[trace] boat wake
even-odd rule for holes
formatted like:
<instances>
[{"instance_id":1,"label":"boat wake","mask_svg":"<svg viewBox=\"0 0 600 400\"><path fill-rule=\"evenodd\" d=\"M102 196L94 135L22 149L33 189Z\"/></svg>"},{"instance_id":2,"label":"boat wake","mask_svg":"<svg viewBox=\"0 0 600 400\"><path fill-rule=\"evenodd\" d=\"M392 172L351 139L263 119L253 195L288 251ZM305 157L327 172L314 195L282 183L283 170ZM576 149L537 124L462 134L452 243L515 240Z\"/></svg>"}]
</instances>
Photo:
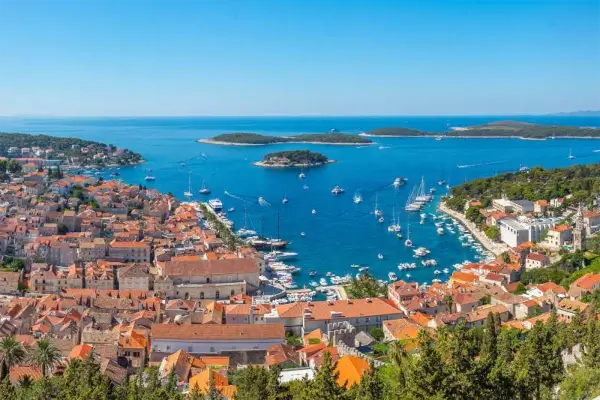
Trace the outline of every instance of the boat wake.
<instances>
[{"instance_id":1,"label":"boat wake","mask_svg":"<svg viewBox=\"0 0 600 400\"><path fill-rule=\"evenodd\" d=\"M462 165L457 165L457 168L461 169L466 168L480 167L483 166L499 164L507 162L508 161L497 161L493 162L481 163Z\"/></svg>"}]
</instances>

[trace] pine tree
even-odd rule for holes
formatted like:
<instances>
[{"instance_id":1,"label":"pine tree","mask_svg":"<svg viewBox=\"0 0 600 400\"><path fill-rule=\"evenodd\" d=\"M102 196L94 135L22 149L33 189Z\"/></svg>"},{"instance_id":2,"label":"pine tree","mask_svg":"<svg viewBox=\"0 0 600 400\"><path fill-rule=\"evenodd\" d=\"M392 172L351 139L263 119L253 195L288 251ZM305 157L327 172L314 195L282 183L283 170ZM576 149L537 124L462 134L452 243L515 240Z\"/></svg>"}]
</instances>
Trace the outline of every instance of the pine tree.
<instances>
[{"instance_id":1,"label":"pine tree","mask_svg":"<svg viewBox=\"0 0 600 400\"><path fill-rule=\"evenodd\" d=\"M443 388L446 375L445 367L442 359L432 340L424 329L419 333L420 355L413 369L413 373L409 375L408 386L408 397L414 399L421 400L438 399L444 397L444 393Z\"/></svg>"},{"instance_id":2,"label":"pine tree","mask_svg":"<svg viewBox=\"0 0 600 400\"><path fill-rule=\"evenodd\" d=\"M444 366L446 371L444 384L442 390L446 393L446 397L450 398L465 399L476 399L481 391L481 379L478 380L475 360L476 350L474 339L466 328L464 321L461 321L452 332L449 343L448 354L443 354L444 360ZM489 330L494 332L493 317L490 321Z\"/></svg>"},{"instance_id":3,"label":"pine tree","mask_svg":"<svg viewBox=\"0 0 600 400\"><path fill-rule=\"evenodd\" d=\"M236 394L236 400L263 400L268 399L269 395L267 388L269 381L269 375L265 368L249 366L239 372L239 375L235 382L237 387Z\"/></svg>"},{"instance_id":4,"label":"pine tree","mask_svg":"<svg viewBox=\"0 0 600 400\"><path fill-rule=\"evenodd\" d=\"M487 387L493 389L486 392L486 396L492 400L502 400L515 398L515 390L512 364L514 357L510 331L501 331L498 336L497 355L495 362L487 376L481 379L487 379Z\"/></svg>"},{"instance_id":5,"label":"pine tree","mask_svg":"<svg viewBox=\"0 0 600 400\"><path fill-rule=\"evenodd\" d=\"M335 372L335 365L332 363L330 354L326 352L323 359L323 364L317 371L314 378L310 383L305 393L305 397L311 399L319 399L336 400L343 399L344 393L344 389L338 385L337 381L339 374Z\"/></svg>"},{"instance_id":6,"label":"pine tree","mask_svg":"<svg viewBox=\"0 0 600 400\"><path fill-rule=\"evenodd\" d=\"M205 396L205 400L222 400L222 396L220 392L216 389L214 375L211 374L210 376L208 390Z\"/></svg>"},{"instance_id":7,"label":"pine tree","mask_svg":"<svg viewBox=\"0 0 600 400\"><path fill-rule=\"evenodd\" d=\"M187 398L187 400L205 400L205 398L201 391L199 389L197 385L194 385L190 391L189 392Z\"/></svg>"},{"instance_id":8,"label":"pine tree","mask_svg":"<svg viewBox=\"0 0 600 400\"><path fill-rule=\"evenodd\" d=\"M598 320L596 318L595 304L593 303L589 305L590 309L588 313L586 335L583 339L583 355L582 360L585 366L591 368L600 368L600 329Z\"/></svg>"},{"instance_id":9,"label":"pine tree","mask_svg":"<svg viewBox=\"0 0 600 400\"><path fill-rule=\"evenodd\" d=\"M354 399L359 400L378 400L383 398L383 385L375 367L371 362L369 370L364 373L359 384L356 389Z\"/></svg>"}]
</instances>

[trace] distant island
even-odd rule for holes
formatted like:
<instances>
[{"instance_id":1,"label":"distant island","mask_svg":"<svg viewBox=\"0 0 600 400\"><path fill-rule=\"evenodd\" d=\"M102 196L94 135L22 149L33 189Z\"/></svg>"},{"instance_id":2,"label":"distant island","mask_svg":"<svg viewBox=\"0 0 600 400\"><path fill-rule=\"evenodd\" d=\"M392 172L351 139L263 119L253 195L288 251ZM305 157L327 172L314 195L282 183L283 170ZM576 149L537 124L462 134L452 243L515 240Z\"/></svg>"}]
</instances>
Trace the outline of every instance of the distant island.
<instances>
[{"instance_id":1,"label":"distant island","mask_svg":"<svg viewBox=\"0 0 600 400\"><path fill-rule=\"evenodd\" d=\"M218 135L212 138L197 140L201 143L205 143L223 145L238 145L242 146L249 145L269 145L283 143L308 143L317 144L340 145L365 145L372 144L373 141L357 135L339 133L317 134L303 134L291 136L271 136L252 133L230 133Z\"/></svg>"},{"instance_id":2,"label":"distant island","mask_svg":"<svg viewBox=\"0 0 600 400\"><path fill-rule=\"evenodd\" d=\"M515 121L498 121L485 124L468 127L456 127L448 132L428 132L400 127L378 128L362 134L362 136L385 137L444 137L467 138L509 138L532 139L544 139L557 137L568 138L600 138L600 129L588 127L575 127L552 125L545 125Z\"/></svg>"},{"instance_id":3,"label":"distant island","mask_svg":"<svg viewBox=\"0 0 600 400\"><path fill-rule=\"evenodd\" d=\"M312 152L308 150L294 150L292 151L285 151L269 153L264 156L263 160L253 163L257 166L274 168L307 167L312 167L321 166L326 164L336 162L333 160L329 160L327 156L317 152Z\"/></svg>"},{"instance_id":4,"label":"distant island","mask_svg":"<svg viewBox=\"0 0 600 400\"><path fill-rule=\"evenodd\" d=\"M141 155L128 149L117 148L113 145L75 138L17 133L0 133L0 156L12 159L46 160L55 164L68 164L74 167L94 167L98 168L139 164L144 161Z\"/></svg>"},{"instance_id":5,"label":"distant island","mask_svg":"<svg viewBox=\"0 0 600 400\"><path fill-rule=\"evenodd\" d=\"M571 116L592 117L599 117L600 115L600 110L580 110L582 111L562 112L547 114L549 116Z\"/></svg>"}]
</instances>

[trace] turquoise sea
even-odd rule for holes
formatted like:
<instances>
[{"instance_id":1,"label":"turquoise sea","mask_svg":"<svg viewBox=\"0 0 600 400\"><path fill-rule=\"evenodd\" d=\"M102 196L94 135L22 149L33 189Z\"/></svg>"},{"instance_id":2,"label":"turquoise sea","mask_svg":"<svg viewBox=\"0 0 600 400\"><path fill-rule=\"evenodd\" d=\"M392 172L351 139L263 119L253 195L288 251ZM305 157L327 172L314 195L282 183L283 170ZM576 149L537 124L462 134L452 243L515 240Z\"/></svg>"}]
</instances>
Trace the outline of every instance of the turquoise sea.
<instances>
[{"instance_id":1,"label":"turquoise sea","mask_svg":"<svg viewBox=\"0 0 600 400\"><path fill-rule=\"evenodd\" d=\"M291 242L288 250L300 253L298 259L291 263L303 269L296 282L303 284L309 282L308 271L314 269L323 274L328 271L341 275L351 271L350 264L368 264L372 274L385 280L390 270L403 277L396 267L401 262L415 262L412 251L386 229L396 208L405 237L407 224L411 223L411 238L416 246L426 246L439 264L436 268L421 267L410 271L413 279L430 282L435 269L451 268L454 263L475 259L475 250L462 246L455 235L438 236L432 221L420 226L418 214L404 213L404 205L412 187L424 177L427 187L437 187L437 198L447 191L436 182L443 178L452 186L475 178L518 169L522 166L562 167L580 163L600 162L599 140L558 139L542 141L507 139L447 139L439 142L431 138L375 138L377 145L365 147L294 144L250 147L219 146L196 143L195 140L229 132L254 132L273 135L287 135L301 133L322 133L334 128L343 132L356 133L378 127L401 126L430 131L445 131L452 127L466 126L507 119L538 123L577 126L600 126L600 117L551 117L531 116L441 117L323 117L105 118L0 118L0 132L42 133L101 141L140 152L148 161L145 165L120 170L122 180L134 184L141 183L181 197L187 188L189 171L196 200L219 197L226 208L236 207L231 216L238 228L243 225L245 203L248 217L255 229L269 236L277 236L277 215L280 215L280 237ZM302 148L322 152L339 163L305 171L306 180L298 180L298 170L273 170L252 166L267 152ZM376 196L386 219L384 224L378 223L372 213ZM407 186L395 190L391 185L396 177L408 178ZM198 194L203 179L212 190L212 194L205 198ZM334 185L341 185L347 192L335 198L330 191ZM152 168L157 180L153 183L145 182L146 168ZM354 204L351 197L359 190L364 200L362 204ZM272 205L263 207L257 203L259 195ZM284 194L290 199L287 205L281 203ZM435 204L431 204L427 212L434 212ZM570 150L576 158L567 159ZM471 166L457 169L457 164ZM382 253L384 258L379 260L377 254ZM224 195L225 190L234 196Z\"/></svg>"}]
</instances>

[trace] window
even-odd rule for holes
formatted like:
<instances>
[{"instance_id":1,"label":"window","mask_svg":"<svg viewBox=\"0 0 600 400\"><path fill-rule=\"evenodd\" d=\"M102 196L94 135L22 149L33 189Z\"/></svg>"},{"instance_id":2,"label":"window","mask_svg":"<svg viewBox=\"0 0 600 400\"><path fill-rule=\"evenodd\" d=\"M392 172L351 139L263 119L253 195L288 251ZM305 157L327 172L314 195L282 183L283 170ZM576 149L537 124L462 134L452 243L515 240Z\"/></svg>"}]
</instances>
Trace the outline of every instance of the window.
<instances>
[{"instance_id":1,"label":"window","mask_svg":"<svg viewBox=\"0 0 600 400\"><path fill-rule=\"evenodd\" d=\"M211 353L215 353L215 347L210 347L210 351Z\"/></svg>"},{"instance_id":2,"label":"window","mask_svg":"<svg viewBox=\"0 0 600 400\"><path fill-rule=\"evenodd\" d=\"M215 295L215 299L219 299L220 298L220 294L219 291L216 291Z\"/></svg>"},{"instance_id":3,"label":"window","mask_svg":"<svg viewBox=\"0 0 600 400\"><path fill-rule=\"evenodd\" d=\"M193 346L188 346L188 350L187 351L191 353L192 351L193 353Z\"/></svg>"},{"instance_id":4,"label":"window","mask_svg":"<svg viewBox=\"0 0 600 400\"><path fill-rule=\"evenodd\" d=\"M206 279L206 283L210 283L210 279L208 276Z\"/></svg>"},{"instance_id":5,"label":"window","mask_svg":"<svg viewBox=\"0 0 600 400\"><path fill-rule=\"evenodd\" d=\"M234 296L235 295L235 291L233 288L231 291L231 296Z\"/></svg>"},{"instance_id":6,"label":"window","mask_svg":"<svg viewBox=\"0 0 600 400\"><path fill-rule=\"evenodd\" d=\"M200 292L200 299L204 299L204 292Z\"/></svg>"},{"instance_id":7,"label":"window","mask_svg":"<svg viewBox=\"0 0 600 400\"><path fill-rule=\"evenodd\" d=\"M166 347L166 350L170 350L170 346L168 344Z\"/></svg>"}]
</instances>

